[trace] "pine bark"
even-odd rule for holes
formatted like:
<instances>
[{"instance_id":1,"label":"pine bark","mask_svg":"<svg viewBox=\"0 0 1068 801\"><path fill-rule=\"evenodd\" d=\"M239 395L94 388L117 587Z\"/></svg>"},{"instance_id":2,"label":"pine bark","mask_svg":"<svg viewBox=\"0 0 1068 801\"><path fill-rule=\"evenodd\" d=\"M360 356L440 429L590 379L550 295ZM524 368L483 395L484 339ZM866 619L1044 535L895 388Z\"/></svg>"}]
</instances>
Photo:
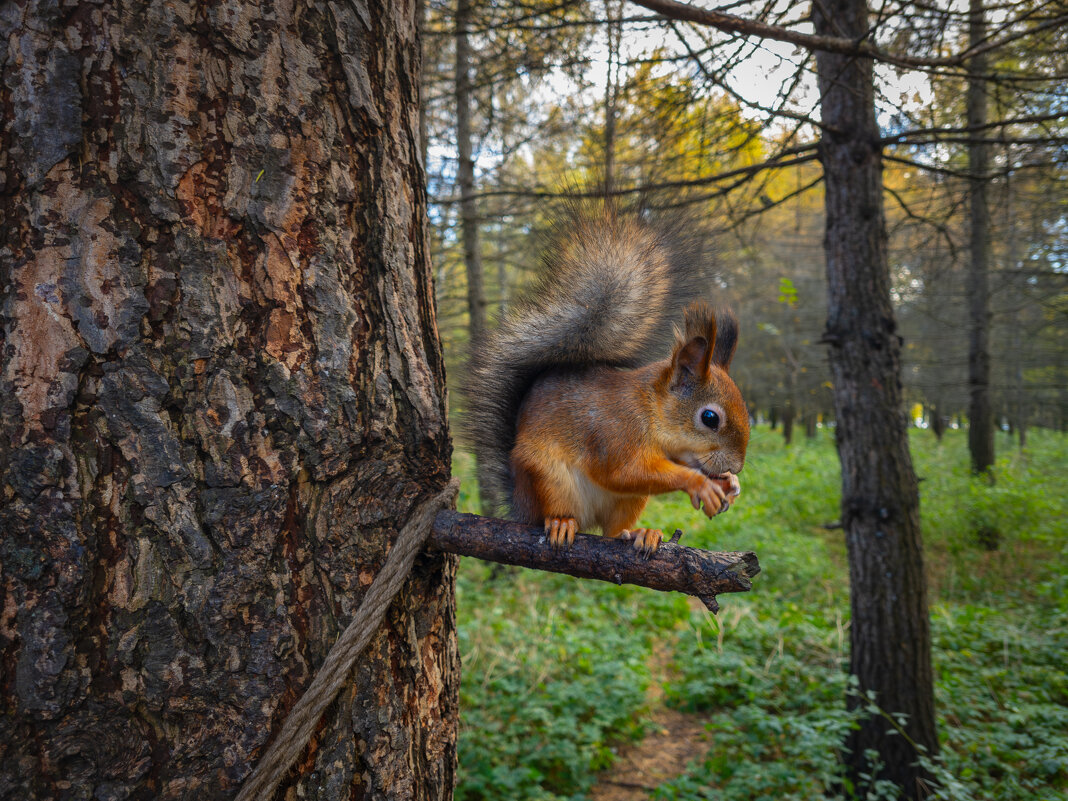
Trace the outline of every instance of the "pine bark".
<instances>
[{"instance_id":1,"label":"pine bark","mask_svg":"<svg viewBox=\"0 0 1068 801\"><path fill-rule=\"evenodd\" d=\"M0 9L0 561L0 797L34 799L231 799L358 604L411 509L448 480L450 448L429 267L418 117L419 56L413 3L109 1L91 4L11 3ZM455 557L421 557L407 586L278 798L449 799L454 776L458 673L453 594Z\"/></svg>"},{"instance_id":2,"label":"pine bark","mask_svg":"<svg viewBox=\"0 0 1068 801\"><path fill-rule=\"evenodd\" d=\"M990 134L980 128L988 122L988 107L985 82L982 77L987 71L986 53L980 53L968 61L967 124L973 131L968 146L969 176L969 231L970 253L967 282L969 317L969 445L972 471L978 474L985 473L993 466L995 454L993 414L990 395L989 327L990 323L988 274L990 254L990 218L988 200L989 144L982 139ZM986 40L985 16L982 0L969 0L969 41L973 46Z\"/></svg>"},{"instance_id":3,"label":"pine bark","mask_svg":"<svg viewBox=\"0 0 1068 801\"><path fill-rule=\"evenodd\" d=\"M842 520L847 543L851 583L851 673L858 678L860 693L872 692L879 707L888 714L907 714L903 738L883 716L867 716L847 739L845 757L851 780L860 785L862 774L871 770L865 751L876 750L883 764L876 776L896 782L907 798L922 798L925 772L916 765L915 742L932 754L937 750L928 619L917 484L909 452L901 380L900 340L892 311L883 206L880 135L875 121L872 61L820 52L816 55L823 122L827 127L819 150L825 173L827 228L825 242L829 298L827 330L833 381L837 444L842 468ZM816 34L836 34L863 41L869 30L866 0L832 0L812 6ZM864 699L853 696L851 707L864 706Z\"/></svg>"}]
</instances>

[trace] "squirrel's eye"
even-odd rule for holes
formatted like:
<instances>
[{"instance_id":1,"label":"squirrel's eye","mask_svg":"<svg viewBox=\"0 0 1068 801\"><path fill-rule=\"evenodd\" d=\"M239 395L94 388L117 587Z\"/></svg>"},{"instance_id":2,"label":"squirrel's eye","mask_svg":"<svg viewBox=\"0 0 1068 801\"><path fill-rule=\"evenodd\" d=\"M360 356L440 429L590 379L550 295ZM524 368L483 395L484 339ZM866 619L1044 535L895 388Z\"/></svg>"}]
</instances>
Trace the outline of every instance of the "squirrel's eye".
<instances>
[{"instance_id":1,"label":"squirrel's eye","mask_svg":"<svg viewBox=\"0 0 1068 801\"><path fill-rule=\"evenodd\" d=\"M714 431L718 430L720 423L720 417L718 413L711 409L705 409L701 412L700 419L703 425Z\"/></svg>"}]
</instances>

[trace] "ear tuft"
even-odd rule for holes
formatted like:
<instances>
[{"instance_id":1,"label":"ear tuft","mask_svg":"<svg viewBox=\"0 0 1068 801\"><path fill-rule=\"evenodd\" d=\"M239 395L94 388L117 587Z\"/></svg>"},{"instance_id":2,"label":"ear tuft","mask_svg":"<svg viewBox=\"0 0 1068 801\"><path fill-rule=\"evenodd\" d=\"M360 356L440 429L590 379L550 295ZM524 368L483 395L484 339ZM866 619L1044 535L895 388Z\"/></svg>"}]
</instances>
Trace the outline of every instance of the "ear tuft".
<instances>
[{"instance_id":1,"label":"ear tuft","mask_svg":"<svg viewBox=\"0 0 1068 801\"><path fill-rule=\"evenodd\" d=\"M717 335L716 317L705 303L699 301L690 305L685 314L685 331L677 340L673 355L673 387L683 390L695 381L706 381Z\"/></svg>"},{"instance_id":2,"label":"ear tuft","mask_svg":"<svg viewBox=\"0 0 1068 801\"><path fill-rule=\"evenodd\" d=\"M717 330L718 334L712 355L712 362L724 370L728 371L730 363L735 353L738 341L738 322L732 310L728 308L720 310L717 314Z\"/></svg>"},{"instance_id":3,"label":"ear tuft","mask_svg":"<svg viewBox=\"0 0 1068 801\"><path fill-rule=\"evenodd\" d=\"M686 341L701 337L705 339L710 343L714 343L717 335L717 324L716 315L704 301L694 301L685 311L685 335Z\"/></svg>"}]
</instances>

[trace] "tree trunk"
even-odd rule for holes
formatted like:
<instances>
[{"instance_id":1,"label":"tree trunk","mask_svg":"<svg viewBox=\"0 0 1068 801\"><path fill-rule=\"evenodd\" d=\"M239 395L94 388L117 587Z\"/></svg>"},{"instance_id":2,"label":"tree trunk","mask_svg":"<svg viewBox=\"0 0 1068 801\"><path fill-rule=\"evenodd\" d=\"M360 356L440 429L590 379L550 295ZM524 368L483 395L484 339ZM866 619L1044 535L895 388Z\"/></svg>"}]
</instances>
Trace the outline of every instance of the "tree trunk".
<instances>
[{"instance_id":1,"label":"tree trunk","mask_svg":"<svg viewBox=\"0 0 1068 801\"><path fill-rule=\"evenodd\" d=\"M796 414L795 398L796 392L796 368L791 366L787 368L786 379L786 398L782 416L784 444L789 447L792 443L793 428Z\"/></svg>"},{"instance_id":2,"label":"tree trunk","mask_svg":"<svg viewBox=\"0 0 1068 801\"><path fill-rule=\"evenodd\" d=\"M941 442L947 426L947 419L941 410L941 406L936 402L928 404L928 412L929 424L938 442Z\"/></svg>"},{"instance_id":3,"label":"tree trunk","mask_svg":"<svg viewBox=\"0 0 1068 801\"><path fill-rule=\"evenodd\" d=\"M455 94L456 104L458 164L457 181L461 199L461 222L464 258L467 282L467 301L469 321L469 347L473 350L480 347L486 332L486 302L481 254L480 225L477 200L474 196L474 166L471 121L472 90L471 73L471 53L468 35L472 14L470 0L457 0L456 17L456 35ZM479 488L481 509L484 514L493 515L500 509L501 501L494 492L492 482L487 481L479 464L476 471Z\"/></svg>"},{"instance_id":4,"label":"tree trunk","mask_svg":"<svg viewBox=\"0 0 1068 801\"><path fill-rule=\"evenodd\" d=\"M990 134L985 130L975 130L987 123L987 96L983 77L987 68L986 54L979 53L968 61L967 124L972 131L969 143L970 256L967 285L969 313L969 444L972 472L985 473L994 463L994 427L990 395L989 315L988 265L990 250L990 220L987 197L988 192L989 146L982 140ZM985 20L982 0L969 0L969 42L973 46L985 41Z\"/></svg>"},{"instance_id":5,"label":"tree trunk","mask_svg":"<svg viewBox=\"0 0 1068 801\"><path fill-rule=\"evenodd\" d=\"M474 194L474 166L471 121L472 88L471 75L471 54L468 33L472 15L470 0L457 0L456 21L456 41L455 94L457 109L458 186L461 198L461 220L465 267L467 275L467 289L470 341L474 347L483 339L486 328L486 302L483 284L478 204Z\"/></svg>"},{"instance_id":6,"label":"tree trunk","mask_svg":"<svg viewBox=\"0 0 1068 801\"><path fill-rule=\"evenodd\" d=\"M419 135L420 161L424 174L424 187L426 183L426 173L428 166L428 150L429 128L426 99L427 91L426 70L420 70L420 76ZM427 0L415 0L416 7L417 33L420 43L420 64L425 63L426 59L425 52L426 30L429 14L429 8Z\"/></svg>"},{"instance_id":7,"label":"tree trunk","mask_svg":"<svg viewBox=\"0 0 1068 801\"><path fill-rule=\"evenodd\" d=\"M506 246L504 236L504 225L503 219L498 221L496 243L497 276L499 293L498 310L499 319L504 319L508 311L509 299L508 274L506 256Z\"/></svg>"},{"instance_id":8,"label":"tree trunk","mask_svg":"<svg viewBox=\"0 0 1068 801\"><path fill-rule=\"evenodd\" d=\"M227 799L234 794L356 608L412 508L447 482L450 450L426 239L426 202L418 150L418 51L413 4L110 2L94 4L20 4L1 14L0 244L0 520L3 599L0 617L0 797L27 799ZM458 671L453 598L454 557L424 556L278 798L449 799L454 777Z\"/></svg>"},{"instance_id":9,"label":"tree trunk","mask_svg":"<svg viewBox=\"0 0 1068 801\"><path fill-rule=\"evenodd\" d=\"M1023 451L1026 447L1028 417L1028 409L1023 372L1023 350L1022 327L1018 320L1014 319L1010 321L1010 345L1012 357L1012 373L1013 397L1012 406L1019 449ZM1019 256L1019 239L1017 225L1015 189L1013 177L1011 171L1005 178L1006 192L1006 215L1008 222L1008 271L1012 281L1012 306L1018 308L1022 307L1026 299L1025 278ZM1012 145L1006 145L1006 163L1010 168L1013 163Z\"/></svg>"},{"instance_id":10,"label":"tree trunk","mask_svg":"<svg viewBox=\"0 0 1068 801\"><path fill-rule=\"evenodd\" d=\"M851 673L857 677L861 694L870 692L885 713L906 713L905 737L887 732L894 726L882 717L868 716L848 738L846 759L850 778L860 786L862 773L872 770L864 751L878 751L882 765L876 775L900 786L907 798L920 798L925 771L916 766L915 742L933 753L937 750L930 655L930 639L920 528L917 483L910 457L901 383L900 343L891 305L883 206L880 137L875 118L872 62L865 59L818 52L817 65L823 123L828 127L819 146L826 184L826 253L829 297L827 328L834 393L837 444L842 468L842 521L846 536L851 580ZM830 0L812 7L815 32L863 40L869 33L868 11L864 0ZM863 697L851 696L850 705L864 707Z\"/></svg>"},{"instance_id":11,"label":"tree trunk","mask_svg":"<svg viewBox=\"0 0 1068 801\"><path fill-rule=\"evenodd\" d=\"M618 82L619 62L619 51L621 35L621 24L618 18L621 14L621 9L613 7L611 0L605 0L606 31L608 55L605 88L604 172L605 197L610 197L615 190L615 160Z\"/></svg>"}]
</instances>

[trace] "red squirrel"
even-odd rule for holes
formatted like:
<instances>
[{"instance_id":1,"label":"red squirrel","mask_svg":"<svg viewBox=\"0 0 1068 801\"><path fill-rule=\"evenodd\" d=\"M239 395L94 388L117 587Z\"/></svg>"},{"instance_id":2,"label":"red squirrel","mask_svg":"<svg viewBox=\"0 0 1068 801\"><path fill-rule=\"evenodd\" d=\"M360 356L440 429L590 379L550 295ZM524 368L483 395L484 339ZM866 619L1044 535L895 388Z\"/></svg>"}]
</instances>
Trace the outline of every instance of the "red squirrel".
<instances>
[{"instance_id":1,"label":"red squirrel","mask_svg":"<svg viewBox=\"0 0 1068 801\"><path fill-rule=\"evenodd\" d=\"M649 225L606 206L594 213L577 213L546 254L543 277L479 347L471 362L468 383L468 432L474 443L483 477L508 502L511 519L542 526L554 548L572 544L576 531L597 527L608 537L623 537L647 555L657 549L663 536L659 529L634 528L650 495L682 490L709 518L726 510L741 488L735 475L742 470L749 436L749 416L740 392L727 372L737 344L738 324L731 311L714 312L700 299L689 304L668 357L651 361L650 352L674 318L693 296L700 270L693 259L673 251L666 237Z\"/></svg>"}]
</instances>

